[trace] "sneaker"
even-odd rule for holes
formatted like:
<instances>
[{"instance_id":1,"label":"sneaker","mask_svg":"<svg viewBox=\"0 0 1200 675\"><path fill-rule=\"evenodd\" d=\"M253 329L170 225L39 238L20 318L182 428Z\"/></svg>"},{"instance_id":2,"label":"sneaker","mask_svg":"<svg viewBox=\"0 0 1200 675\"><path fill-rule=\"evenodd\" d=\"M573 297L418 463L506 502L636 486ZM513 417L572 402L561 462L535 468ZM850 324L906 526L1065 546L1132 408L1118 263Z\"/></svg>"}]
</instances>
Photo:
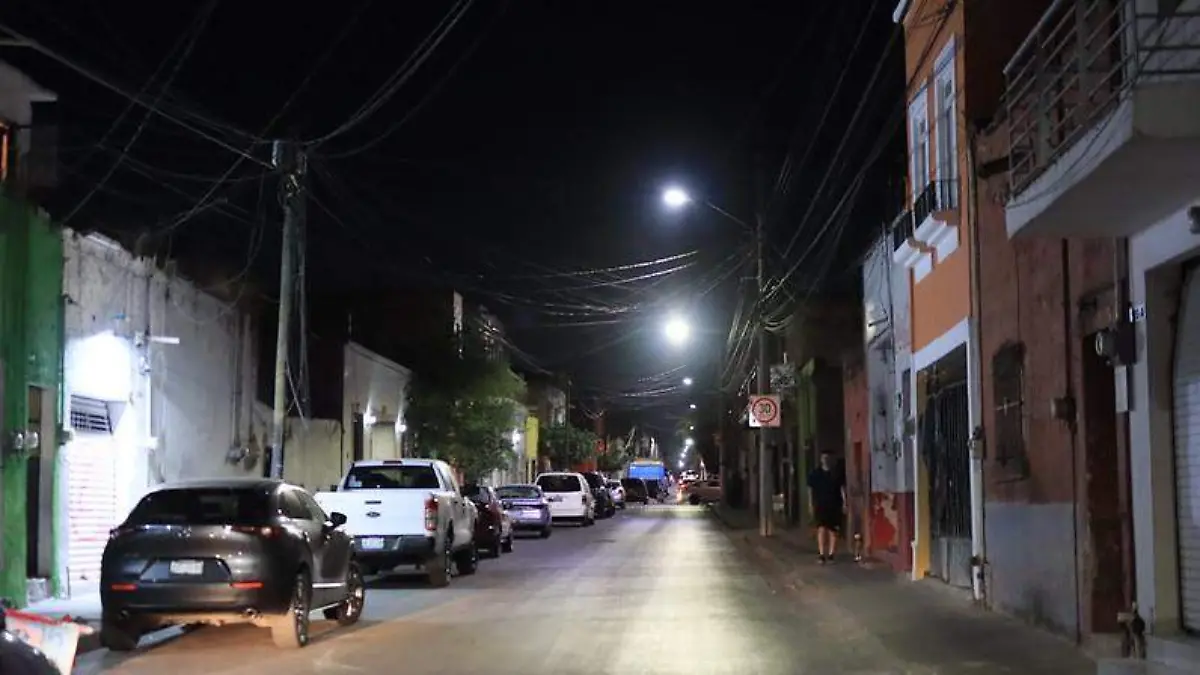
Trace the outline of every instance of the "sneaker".
<instances>
[{"instance_id":1,"label":"sneaker","mask_svg":"<svg viewBox=\"0 0 1200 675\"><path fill-rule=\"evenodd\" d=\"M826 556L822 554L818 556L818 562L821 566L822 565L826 564Z\"/></svg>"}]
</instances>

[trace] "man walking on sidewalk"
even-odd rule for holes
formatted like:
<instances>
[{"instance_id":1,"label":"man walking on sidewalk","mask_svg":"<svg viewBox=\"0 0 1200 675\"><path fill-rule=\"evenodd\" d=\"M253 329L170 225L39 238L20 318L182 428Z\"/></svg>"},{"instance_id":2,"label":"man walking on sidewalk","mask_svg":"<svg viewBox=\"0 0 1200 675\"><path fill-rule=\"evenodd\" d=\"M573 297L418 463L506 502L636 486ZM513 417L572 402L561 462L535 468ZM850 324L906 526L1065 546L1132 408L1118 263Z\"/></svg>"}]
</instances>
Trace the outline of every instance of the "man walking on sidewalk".
<instances>
[{"instance_id":1,"label":"man walking on sidewalk","mask_svg":"<svg viewBox=\"0 0 1200 675\"><path fill-rule=\"evenodd\" d=\"M808 475L809 498L808 503L810 512L814 514L814 521L817 531L817 539L820 565L833 561L838 537L844 518L846 505L845 484L844 478L833 464L832 452L824 450L820 453L819 466Z\"/></svg>"}]
</instances>

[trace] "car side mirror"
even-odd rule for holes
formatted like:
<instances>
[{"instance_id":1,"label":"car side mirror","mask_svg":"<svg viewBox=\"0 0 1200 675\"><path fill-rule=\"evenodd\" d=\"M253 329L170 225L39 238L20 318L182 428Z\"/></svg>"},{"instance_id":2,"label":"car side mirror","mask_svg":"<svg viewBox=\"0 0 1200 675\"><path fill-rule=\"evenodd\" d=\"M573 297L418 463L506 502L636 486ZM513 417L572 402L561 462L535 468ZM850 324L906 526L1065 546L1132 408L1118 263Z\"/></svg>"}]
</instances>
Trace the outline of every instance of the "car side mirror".
<instances>
[{"instance_id":1,"label":"car side mirror","mask_svg":"<svg viewBox=\"0 0 1200 675\"><path fill-rule=\"evenodd\" d=\"M328 517L328 523L331 529L336 529L344 526L347 522L347 517L345 514L338 512L331 512Z\"/></svg>"}]
</instances>

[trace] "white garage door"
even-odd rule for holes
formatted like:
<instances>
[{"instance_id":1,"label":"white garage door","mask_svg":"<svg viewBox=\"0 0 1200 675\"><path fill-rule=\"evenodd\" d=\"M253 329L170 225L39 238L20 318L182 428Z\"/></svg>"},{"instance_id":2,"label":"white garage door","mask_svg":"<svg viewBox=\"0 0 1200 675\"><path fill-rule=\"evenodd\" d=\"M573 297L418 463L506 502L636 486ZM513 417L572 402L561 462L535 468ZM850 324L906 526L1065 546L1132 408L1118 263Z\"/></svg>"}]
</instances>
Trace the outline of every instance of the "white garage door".
<instances>
[{"instance_id":1,"label":"white garage door","mask_svg":"<svg viewBox=\"0 0 1200 675\"><path fill-rule=\"evenodd\" d=\"M1174 386L1175 464L1177 495L1181 605L1184 627L1200 631L1200 276L1194 267L1187 276L1182 297L1175 347Z\"/></svg>"},{"instance_id":2,"label":"white garage door","mask_svg":"<svg viewBox=\"0 0 1200 675\"><path fill-rule=\"evenodd\" d=\"M68 581L71 595L93 592L98 588L102 554L111 529L117 525L116 472L116 447L105 403L72 397L71 418L76 437L66 446L67 478Z\"/></svg>"}]
</instances>

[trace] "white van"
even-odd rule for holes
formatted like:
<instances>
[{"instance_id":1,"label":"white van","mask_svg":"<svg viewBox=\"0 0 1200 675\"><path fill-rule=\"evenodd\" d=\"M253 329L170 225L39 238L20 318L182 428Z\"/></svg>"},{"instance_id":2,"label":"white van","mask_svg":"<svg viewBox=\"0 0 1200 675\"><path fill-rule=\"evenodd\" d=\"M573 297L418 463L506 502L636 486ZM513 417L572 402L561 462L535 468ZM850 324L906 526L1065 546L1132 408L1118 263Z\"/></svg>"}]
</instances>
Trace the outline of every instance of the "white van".
<instances>
[{"instance_id":1,"label":"white van","mask_svg":"<svg viewBox=\"0 0 1200 675\"><path fill-rule=\"evenodd\" d=\"M549 472L538 475L535 483L545 494L548 501L552 519L578 521L584 526L592 526L595 521L595 509L594 498L585 479L581 474L573 472Z\"/></svg>"}]
</instances>

